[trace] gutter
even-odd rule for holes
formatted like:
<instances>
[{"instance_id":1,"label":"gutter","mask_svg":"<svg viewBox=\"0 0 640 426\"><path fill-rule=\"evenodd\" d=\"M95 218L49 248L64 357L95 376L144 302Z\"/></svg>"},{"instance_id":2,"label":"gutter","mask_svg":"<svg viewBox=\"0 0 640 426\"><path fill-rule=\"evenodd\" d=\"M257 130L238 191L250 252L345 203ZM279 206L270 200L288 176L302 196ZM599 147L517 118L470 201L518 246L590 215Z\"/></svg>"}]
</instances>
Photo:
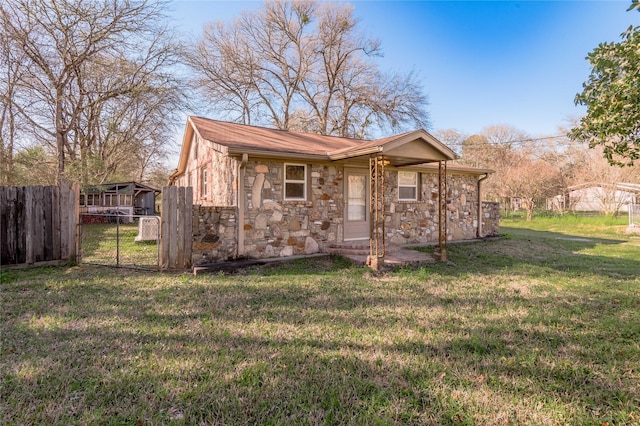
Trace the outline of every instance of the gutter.
<instances>
[{"instance_id":1,"label":"gutter","mask_svg":"<svg viewBox=\"0 0 640 426\"><path fill-rule=\"evenodd\" d=\"M489 173L485 173L484 176L480 177L477 182L478 204L478 208L477 219L478 223L477 230L477 235L476 235L478 239L482 238L482 211L481 188L481 182L485 180L489 177Z\"/></svg>"},{"instance_id":2,"label":"gutter","mask_svg":"<svg viewBox=\"0 0 640 426\"><path fill-rule=\"evenodd\" d=\"M274 151L252 150L242 149L244 150L238 150L231 148L228 151L228 155L233 156L238 156L242 155L244 157L245 155L249 156L262 158L283 159L292 159L303 160L326 161L327 157L323 155L319 154L310 154L290 153Z\"/></svg>"}]
</instances>

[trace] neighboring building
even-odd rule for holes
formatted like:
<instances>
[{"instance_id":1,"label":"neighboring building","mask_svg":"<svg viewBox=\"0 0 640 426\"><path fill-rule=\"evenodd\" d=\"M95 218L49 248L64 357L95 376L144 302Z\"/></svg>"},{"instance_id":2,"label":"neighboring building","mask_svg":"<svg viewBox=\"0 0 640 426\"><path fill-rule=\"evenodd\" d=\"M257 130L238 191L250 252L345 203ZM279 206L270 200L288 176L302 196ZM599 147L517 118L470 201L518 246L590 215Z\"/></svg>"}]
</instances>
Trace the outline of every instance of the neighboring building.
<instances>
[{"instance_id":1,"label":"neighboring building","mask_svg":"<svg viewBox=\"0 0 640 426\"><path fill-rule=\"evenodd\" d=\"M547 202L549 210L564 211L589 212L599 212L609 214L621 212L628 212L629 205L640 204L640 184L628 183L618 183L614 184L602 183L587 183L568 187L565 195L557 195Z\"/></svg>"},{"instance_id":2,"label":"neighboring building","mask_svg":"<svg viewBox=\"0 0 640 426\"><path fill-rule=\"evenodd\" d=\"M237 256L257 258L296 255L328 250L332 245L368 243L373 233L383 232L385 242L398 245L438 242L443 230L447 240L466 240L497 233L498 209L494 206L489 214L480 198L481 181L488 177L490 170L465 167L449 163L455 158L454 152L427 132L420 130L371 141L276 130L217 121L196 117L188 117L178 167L170 176L170 185L193 187L193 203L202 206L231 206L238 223L235 238L237 242ZM446 215L446 221L440 221L439 211Z\"/></svg>"},{"instance_id":3,"label":"neighboring building","mask_svg":"<svg viewBox=\"0 0 640 426\"><path fill-rule=\"evenodd\" d=\"M92 186L81 191L80 196L80 213L116 213L128 216L139 215L155 215L155 200L160 191L136 182L121 182L119 183L110 183Z\"/></svg>"}]
</instances>

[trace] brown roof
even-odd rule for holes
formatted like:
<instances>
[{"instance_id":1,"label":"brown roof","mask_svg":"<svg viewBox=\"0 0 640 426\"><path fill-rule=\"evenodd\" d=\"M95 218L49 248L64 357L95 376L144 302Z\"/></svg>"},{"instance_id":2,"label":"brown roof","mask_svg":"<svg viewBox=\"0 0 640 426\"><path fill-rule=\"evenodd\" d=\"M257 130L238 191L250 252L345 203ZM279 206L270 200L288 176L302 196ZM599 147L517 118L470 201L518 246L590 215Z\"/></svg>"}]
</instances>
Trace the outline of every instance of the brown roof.
<instances>
[{"instance_id":1,"label":"brown roof","mask_svg":"<svg viewBox=\"0 0 640 426\"><path fill-rule=\"evenodd\" d=\"M374 140L364 140L280 130L219 121L200 117L190 116L187 122L178 168L172 175L172 179L183 173L186 168L193 132L197 133L202 139L212 143L215 148L230 155L248 154L253 155L267 155L285 158L295 156L316 157L320 160L346 160L381 153L395 166L404 166L455 159L455 153L423 129Z\"/></svg>"},{"instance_id":2,"label":"brown roof","mask_svg":"<svg viewBox=\"0 0 640 426\"><path fill-rule=\"evenodd\" d=\"M229 148L235 150L251 149L264 151L326 156L331 151L358 146L364 141L353 139L273 129L218 121L197 117L189 117L200 136L204 139Z\"/></svg>"}]
</instances>

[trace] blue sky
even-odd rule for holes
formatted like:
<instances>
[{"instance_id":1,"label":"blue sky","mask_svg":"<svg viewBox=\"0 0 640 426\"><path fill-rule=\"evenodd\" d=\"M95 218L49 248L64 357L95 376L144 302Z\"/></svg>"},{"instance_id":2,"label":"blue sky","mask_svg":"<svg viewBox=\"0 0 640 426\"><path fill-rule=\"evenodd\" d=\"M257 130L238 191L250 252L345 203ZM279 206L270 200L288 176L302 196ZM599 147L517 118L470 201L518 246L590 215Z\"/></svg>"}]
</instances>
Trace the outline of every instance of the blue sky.
<instances>
[{"instance_id":1,"label":"blue sky","mask_svg":"<svg viewBox=\"0 0 640 426\"><path fill-rule=\"evenodd\" d=\"M557 135L557 126L568 126L568 119L584 114L584 108L574 106L574 98L589 74L590 68L585 56L601 42L619 41L621 33L631 25L640 25L640 15L637 11L625 12L631 1L582 1L352 1L362 29L368 35L381 40L384 56L379 62L380 68L387 71L418 72L430 100L431 130L454 129L467 134L477 133L487 126L497 124L511 125L535 137ZM175 24L184 32L199 35L205 22L218 20L227 21L238 15L241 10L261 7L259 2L203 0L173 0Z\"/></svg>"}]
</instances>

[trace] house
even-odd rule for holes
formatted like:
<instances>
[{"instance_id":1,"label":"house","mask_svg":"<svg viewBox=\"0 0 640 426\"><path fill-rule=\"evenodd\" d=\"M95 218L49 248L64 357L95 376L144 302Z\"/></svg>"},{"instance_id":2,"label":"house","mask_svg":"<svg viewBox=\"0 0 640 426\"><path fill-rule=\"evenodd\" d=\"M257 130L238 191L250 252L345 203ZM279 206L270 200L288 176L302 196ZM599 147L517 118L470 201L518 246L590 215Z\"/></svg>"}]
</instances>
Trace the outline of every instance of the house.
<instances>
[{"instance_id":1,"label":"house","mask_svg":"<svg viewBox=\"0 0 640 426\"><path fill-rule=\"evenodd\" d=\"M193 187L193 204L201 206L226 206L237 225L234 231L225 232L224 238L236 240L234 257L263 258L325 252L334 246L363 244L371 248L371 255L383 256L386 245L401 245L473 239L497 233L499 207L480 201L481 183L492 171L451 164L456 157L453 151L423 129L370 141L271 129L218 121L192 116L187 121L178 167L170 177L170 185ZM222 236L210 238L212 251L219 247Z\"/></svg>"},{"instance_id":2,"label":"house","mask_svg":"<svg viewBox=\"0 0 640 426\"><path fill-rule=\"evenodd\" d=\"M632 183L605 183L591 182L568 187L564 195L557 195L547 202L549 210L566 211L589 212L599 212L609 214L624 212L628 212L630 205L640 204L640 184Z\"/></svg>"},{"instance_id":3,"label":"house","mask_svg":"<svg viewBox=\"0 0 640 426\"><path fill-rule=\"evenodd\" d=\"M110 183L91 186L81 191L79 201L81 214L107 214L111 213L118 214L131 218L135 215L156 215L155 205L156 197L160 191L145 185L133 181L131 182Z\"/></svg>"}]
</instances>

